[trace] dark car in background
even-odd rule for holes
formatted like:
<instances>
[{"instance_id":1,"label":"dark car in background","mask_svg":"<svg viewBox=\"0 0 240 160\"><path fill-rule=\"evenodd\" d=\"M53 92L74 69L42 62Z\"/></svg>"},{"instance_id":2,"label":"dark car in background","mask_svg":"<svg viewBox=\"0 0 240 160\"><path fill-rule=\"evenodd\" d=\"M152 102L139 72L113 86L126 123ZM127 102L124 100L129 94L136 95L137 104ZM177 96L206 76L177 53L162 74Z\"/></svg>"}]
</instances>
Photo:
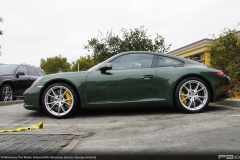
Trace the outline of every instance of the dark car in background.
<instances>
[{"instance_id":1,"label":"dark car in background","mask_svg":"<svg viewBox=\"0 0 240 160\"><path fill-rule=\"evenodd\" d=\"M0 64L0 101L11 101L16 99L17 98L23 98L23 94L26 89L31 86L32 83L38 78L42 76L45 76L45 73L41 68L26 64Z\"/></svg>"}]
</instances>

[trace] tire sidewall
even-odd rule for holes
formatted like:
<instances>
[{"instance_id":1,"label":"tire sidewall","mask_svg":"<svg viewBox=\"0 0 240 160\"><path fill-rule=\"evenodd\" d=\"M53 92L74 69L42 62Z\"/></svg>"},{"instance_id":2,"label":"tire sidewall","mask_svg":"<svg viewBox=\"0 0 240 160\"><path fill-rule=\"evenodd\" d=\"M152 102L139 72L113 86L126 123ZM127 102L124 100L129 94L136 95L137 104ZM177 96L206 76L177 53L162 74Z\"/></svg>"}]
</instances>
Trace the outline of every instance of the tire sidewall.
<instances>
[{"instance_id":1,"label":"tire sidewall","mask_svg":"<svg viewBox=\"0 0 240 160\"><path fill-rule=\"evenodd\" d=\"M43 93L41 98L44 111L50 115L51 116L55 118L65 118L69 117L75 113L76 113L76 112L79 107L78 108L79 101L76 94L75 90L70 86L68 84L62 83L55 83L51 85L46 88ZM56 115L50 113L46 107L45 104L45 96L47 92L48 92L50 88L54 87L55 86L63 86L69 89L72 93L74 101L73 104L72 109L65 115L56 116Z\"/></svg>"},{"instance_id":2,"label":"tire sidewall","mask_svg":"<svg viewBox=\"0 0 240 160\"><path fill-rule=\"evenodd\" d=\"M1 88L0 91L0 95L1 93L0 97L0 101L4 101L3 94L3 92L4 88L8 87L11 88L12 92L12 97L11 102L14 98L14 94L12 86L8 84L4 84Z\"/></svg>"},{"instance_id":3,"label":"tire sidewall","mask_svg":"<svg viewBox=\"0 0 240 160\"><path fill-rule=\"evenodd\" d=\"M180 82L177 86L174 92L174 103L179 110L184 112L193 113L201 112L206 106L208 106L210 99L210 92L209 87L202 79L194 77L191 77L187 78L181 81ZM181 87L185 82L189 81L190 80L196 80L200 82L206 87L208 94L207 100L204 106L201 108L197 110L189 110L182 105L179 99L179 91Z\"/></svg>"}]
</instances>

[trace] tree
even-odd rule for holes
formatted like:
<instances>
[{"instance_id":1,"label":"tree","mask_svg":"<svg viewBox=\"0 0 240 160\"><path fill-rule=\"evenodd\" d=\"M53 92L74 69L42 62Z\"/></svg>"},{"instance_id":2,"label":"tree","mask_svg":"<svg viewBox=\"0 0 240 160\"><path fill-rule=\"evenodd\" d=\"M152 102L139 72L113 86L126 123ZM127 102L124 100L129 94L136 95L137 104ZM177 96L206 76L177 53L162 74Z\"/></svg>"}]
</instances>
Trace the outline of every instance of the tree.
<instances>
[{"instance_id":1,"label":"tree","mask_svg":"<svg viewBox=\"0 0 240 160\"><path fill-rule=\"evenodd\" d=\"M214 38L214 40L211 45L209 50L211 58L211 62L210 62L213 67L221 70L232 79L232 97L240 97L240 39L236 34L236 30L226 29L225 28L221 34L220 33L219 38L212 37Z\"/></svg>"},{"instance_id":2,"label":"tree","mask_svg":"<svg viewBox=\"0 0 240 160\"><path fill-rule=\"evenodd\" d=\"M71 63L67 62L67 58L63 58L60 54L59 56L51 57L47 58L46 60L42 58L40 61L40 67L44 70L46 74L50 74L60 72L65 72L70 71L70 64Z\"/></svg>"},{"instance_id":3,"label":"tree","mask_svg":"<svg viewBox=\"0 0 240 160\"><path fill-rule=\"evenodd\" d=\"M84 45L84 49L85 49L92 53L92 56L94 60L95 64L99 63L114 55L121 52L132 51L150 51L166 53L170 48L171 44L166 46L165 41L165 39L160 35L158 33L154 39L150 39L150 35L147 35L147 30L144 29L144 25L139 28L135 28L133 31L131 28L128 32L128 30L123 28L120 32L120 35L117 35L113 34L112 30L107 32L105 37L100 31L101 35L102 36L95 37L89 40L87 45Z\"/></svg>"},{"instance_id":4,"label":"tree","mask_svg":"<svg viewBox=\"0 0 240 160\"><path fill-rule=\"evenodd\" d=\"M70 70L74 71L78 71L78 63L79 65L79 70L84 71L92 67L93 65L94 67L94 62L93 58L89 55L85 56L87 57L81 56L80 57L78 60L72 62L72 69Z\"/></svg>"}]
</instances>

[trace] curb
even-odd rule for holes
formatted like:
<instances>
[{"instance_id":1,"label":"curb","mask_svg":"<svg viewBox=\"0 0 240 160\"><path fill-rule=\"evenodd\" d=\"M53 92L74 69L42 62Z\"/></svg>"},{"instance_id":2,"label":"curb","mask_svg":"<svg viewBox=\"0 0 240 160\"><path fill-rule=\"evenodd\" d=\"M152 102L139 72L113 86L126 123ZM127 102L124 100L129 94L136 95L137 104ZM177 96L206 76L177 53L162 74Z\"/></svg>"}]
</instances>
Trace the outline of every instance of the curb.
<instances>
[{"instance_id":1,"label":"curb","mask_svg":"<svg viewBox=\"0 0 240 160\"><path fill-rule=\"evenodd\" d=\"M6 101L0 102L0 106L12 105L15 104L24 103L24 100L16 100L12 101Z\"/></svg>"},{"instance_id":2,"label":"curb","mask_svg":"<svg viewBox=\"0 0 240 160\"><path fill-rule=\"evenodd\" d=\"M215 102L215 104L223 105L236 107L240 107L240 98L239 100L235 100L227 99L226 100Z\"/></svg>"}]
</instances>

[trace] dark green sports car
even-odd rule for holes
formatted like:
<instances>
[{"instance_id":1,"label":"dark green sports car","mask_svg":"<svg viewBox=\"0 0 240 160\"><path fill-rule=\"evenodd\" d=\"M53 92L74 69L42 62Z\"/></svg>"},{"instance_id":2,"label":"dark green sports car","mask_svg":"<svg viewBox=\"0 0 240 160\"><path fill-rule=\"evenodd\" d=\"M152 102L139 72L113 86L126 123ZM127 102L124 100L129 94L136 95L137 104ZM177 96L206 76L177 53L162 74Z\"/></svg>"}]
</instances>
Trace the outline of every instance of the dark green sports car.
<instances>
[{"instance_id":1,"label":"dark green sports car","mask_svg":"<svg viewBox=\"0 0 240 160\"><path fill-rule=\"evenodd\" d=\"M24 93L24 107L30 110L45 111L52 116L56 118L65 118L70 116L75 113L79 108L122 107L142 106L149 107L153 105L162 106L174 106L180 110L185 112L189 112L193 113L202 111L207 106L209 102L213 102L222 100L229 98L231 81L229 77L225 75L222 71L208 67L200 63L171 55L152 52L135 51L133 52L126 52L118 54L97 65L86 71L61 73L53 74L38 78Z\"/></svg>"}]
</instances>

